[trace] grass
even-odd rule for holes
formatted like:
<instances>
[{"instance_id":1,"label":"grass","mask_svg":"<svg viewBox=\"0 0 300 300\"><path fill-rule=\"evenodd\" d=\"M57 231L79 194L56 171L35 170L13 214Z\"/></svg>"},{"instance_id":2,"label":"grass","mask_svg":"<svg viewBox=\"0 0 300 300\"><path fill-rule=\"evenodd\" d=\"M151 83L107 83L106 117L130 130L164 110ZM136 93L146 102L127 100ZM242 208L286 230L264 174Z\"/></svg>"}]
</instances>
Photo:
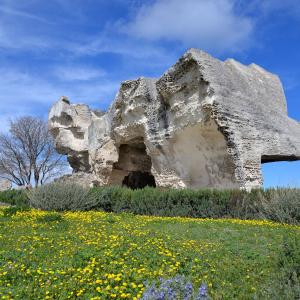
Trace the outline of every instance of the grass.
<instances>
[{"instance_id":1,"label":"grass","mask_svg":"<svg viewBox=\"0 0 300 300\"><path fill-rule=\"evenodd\" d=\"M0 209L0 299L29 299L139 299L142 295L146 281L156 280L160 277L170 278L180 274L191 280L196 287L203 283L207 284L210 299L292 299L293 294L281 298L276 290L276 280L283 280L281 272L282 254L286 249L286 239L300 240L300 227L263 221L230 219L198 219L140 216L129 214L118 214L99 212L73 212L57 213L34 210L17 211L13 214L4 214L4 209ZM295 268L295 262L289 257L289 264Z\"/></svg>"}]
</instances>

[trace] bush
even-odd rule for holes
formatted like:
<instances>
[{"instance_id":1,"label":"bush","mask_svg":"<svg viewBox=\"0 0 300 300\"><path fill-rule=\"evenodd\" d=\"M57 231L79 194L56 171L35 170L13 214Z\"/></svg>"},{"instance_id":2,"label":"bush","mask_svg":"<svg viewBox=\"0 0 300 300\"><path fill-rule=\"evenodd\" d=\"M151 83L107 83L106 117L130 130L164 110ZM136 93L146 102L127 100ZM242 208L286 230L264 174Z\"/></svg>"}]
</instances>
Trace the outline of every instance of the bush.
<instances>
[{"instance_id":1,"label":"bush","mask_svg":"<svg viewBox=\"0 0 300 300\"><path fill-rule=\"evenodd\" d=\"M184 189L162 189L149 187L133 190L119 186L103 187L94 188L90 190L74 184L53 183L27 192L30 201L29 201L24 191L9 191L0 193L0 201L13 204L30 202L31 206L46 210L55 210L59 211L68 210L102 210L108 212L114 212L118 213L129 212L136 214L162 216L176 216L202 218L229 218L252 219L266 219L283 223L296 224L300 224L300 189L259 189L248 192L240 190L222 190L202 189L198 190Z\"/></svg>"},{"instance_id":2,"label":"bush","mask_svg":"<svg viewBox=\"0 0 300 300\"><path fill-rule=\"evenodd\" d=\"M132 190L127 188L115 187L110 187L108 188L97 188L93 189L93 194L96 196L98 205L97 208L108 212L131 212L137 214L164 216L208 217L217 217L232 216L231 197L232 191L198 190L198 191L187 189L178 190L174 189L170 189L162 190L150 187L147 187L143 189Z\"/></svg>"},{"instance_id":3,"label":"bush","mask_svg":"<svg viewBox=\"0 0 300 300\"><path fill-rule=\"evenodd\" d=\"M108 212L118 212L116 213L125 212L130 212L132 208L131 201L133 191L131 189L118 186L110 186L112 187L107 187L93 188L91 191L91 195L93 199L97 200L93 202L97 204L93 209L99 209Z\"/></svg>"},{"instance_id":4,"label":"bush","mask_svg":"<svg viewBox=\"0 0 300 300\"><path fill-rule=\"evenodd\" d=\"M29 204L29 200L24 190L16 190L12 189L14 190L9 190L0 192L0 202L6 203L11 205L22 206L26 206Z\"/></svg>"},{"instance_id":5,"label":"bush","mask_svg":"<svg viewBox=\"0 0 300 300\"><path fill-rule=\"evenodd\" d=\"M18 212L28 211L29 209L28 207L22 206L10 206L12 207L7 207L3 209L3 216L5 217L9 217L14 215Z\"/></svg>"},{"instance_id":6,"label":"bush","mask_svg":"<svg viewBox=\"0 0 300 300\"><path fill-rule=\"evenodd\" d=\"M28 192L29 202L32 207L47 210L65 211L68 210L74 211L75 210L86 210L94 208L95 206L90 190L74 184L58 183L53 183L34 189Z\"/></svg>"},{"instance_id":7,"label":"bush","mask_svg":"<svg viewBox=\"0 0 300 300\"><path fill-rule=\"evenodd\" d=\"M270 219L279 222L283 223L298 224L300 223L300 189L270 189L265 192L265 196L261 202L261 208L260 213L263 218Z\"/></svg>"},{"instance_id":8,"label":"bush","mask_svg":"<svg viewBox=\"0 0 300 300\"><path fill-rule=\"evenodd\" d=\"M152 188L144 188L146 189L133 191L132 196L132 200L133 212L139 214L143 214L165 216L178 216L201 217L219 217L228 211L226 206L228 202L230 193L226 191L222 192L211 190L200 190L196 191L188 189L178 190L173 189L160 191L160 190Z\"/></svg>"},{"instance_id":9,"label":"bush","mask_svg":"<svg viewBox=\"0 0 300 300\"><path fill-rule=\"evenodd\" d=\"M260 189L249 192L238 190L213 190L205 189L199 190L183 189L179 190L173 189L167 189L161 190L158 188L147 187L143 189L132 190L127 188L117 187L93 188L92 193L96 199L94 208L103 210L107 212L131 212L135 214L153 215L160 216L177 216L201 218L229 218L252 219L268 219L278 222L294 224L300 223L300 189L272 189L266 190Z\"/></svg>"}]
</instances>

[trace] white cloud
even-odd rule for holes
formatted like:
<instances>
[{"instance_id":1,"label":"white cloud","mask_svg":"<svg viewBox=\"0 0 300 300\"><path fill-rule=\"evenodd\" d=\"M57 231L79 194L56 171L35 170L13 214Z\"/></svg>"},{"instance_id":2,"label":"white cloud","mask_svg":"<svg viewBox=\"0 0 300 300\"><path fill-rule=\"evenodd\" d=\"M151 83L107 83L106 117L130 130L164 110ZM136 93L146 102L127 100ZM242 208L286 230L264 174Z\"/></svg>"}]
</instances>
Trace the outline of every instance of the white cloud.
<instances>
[{"instance_id":1,"label":"white cloud","mask_svg":"<svg viewBox=\"0 0 300 300\"><path fill-rule=\"evenodd\" d=\"M268 14L275 12L278 13L278 12L282 14L288 14L291 16L300 17L300 5L299 1L295 0L283 0L285 1L279 0L260 0L262 1L257 1L257 5L262 12Z\"/></svg>"},{"instance_id":2,"label":"white cloud","mask_svg":"<svg viewBox=\"0 0 300 300\"><path fill-rule=\"evenodd\" d=\"M29 50L33 52L43 49L49 48L53 41L49 38L47 34L41 34L43 28L55 28L55 22L52 21L33 13L30 13L30 3L33 4L32 1L23 2L19 1L8 1L2 0L0 4L0 50L8 50L12 51L19 50L17 51Z\"/></svg>"},{"instance_id":3,"label":"white cloud","mask_svg":"<svg viewBox=\"0 0 300 300\"><path fill-rule=\"evenodd\" d=\"M10 68L0 68L0 108L15 106L16 109L19 109L19 105L23 106L24 102L29 101L29 100L33 103L47 103L47 99L58 96L59 95L51 84L44 80L39 76L35 76L24 71L16 69Z\"/></svg>"},{"instance_id":4,"label":"white cloud","mask_svg":"<svg viewBox=\"0 0 300 300\"><path fill-rule=\"evenodd\" d=\"M45 19L40 17L33 14L32 14L12 8L8 6L4 6L0 5L0 12L1 12L8 15L20 17L30 19L36 21L37 21L48 24L54 24Z\"/></svg>"},{"instance_id":5,"label":"white cloud","mask_svg":"<svg viewBox=\"0 0 300 300\"><path fill-rule=\"evenodd\" d=\"M89 37L84 43L69 43L65 48L76 56L91 56L104 53L110 53L125 56L123 57L142 60L149 59L153 59L156 61L167 60L169 55L167 51L162 47L157 46L147 42L141 43L128 38L127 36L119 35L114 32L108 31L110 32L103 32L94 36Z\"/></svg>"},{"instance_id":6,"label":"white cloud","mask_svg":"<svg viewBox=\"0 0 300 300\"><path fill-rule=\"evenodd\" d=\"M52 81L45 77L44 78L39 75L31 74L18 69L8 68L0 68L0 131L7 131L9 119L24 115L39 115L44 116L54 102L58 100L61 95L68 96L73 103L84 103L89 104L96 108L102 107L103 108L107 107L114 97L119 87L119 82L115 81L111 81L104 79L100 81L94 80L80 82L68 82Z\"/></svg>"},{"instance_id":7,"label":"white cloud","mask_svg":"<svg viewBox=\"0 0 300 300\"><path fill-rule=\"evenodd\" d=\"M237 50L245 44L251 36L254 26L253 22L250 18L236 14L233 0L157 0L153 3L144 5L138 10L134 20L122 26L121 30L128 33L130 36L151 40L164 40L177 41L188 47L198 47L206 49L212 49L220 51L225 50Z\"/></svg>"},{"instance_id":8,"label":"white cloud","mask_svg":"<svg viewBox=\"0 0 300 300\"><path fill-rule=\"evenodd\" d=\"M103 79L102 81L94 80L85 81L80 83L57 81L52 81L47 77L43 77L37 74L32 74L18 69L8 68L0 68L0 110L7 106L27 103L29 102L39 104L50 104L62 95L69 96L76 99L84 98L89 103L94 103L101 97L105 98L112 96L116 91L119 84L115 81L110 81L107 79Z\"/></svg>"},{"instance_id":9,"label":"white cloud","mask_svg":"<svg viewBox=\"0 0 300 300\"><path fill-rule=\"evenodd\" d=\"M94 70L90 67L64 65L64 60L75 60L79 58L95 57L98 55L109 53L123 58L125 63L132 65L134 62L139 67L146 64L150 68L163 65L168 67L178 56L161 46L154 45L146 42L141 43L125 35L121 35L113 31L106 32L104 31L97 34L83 35L80 39L75 37L67 38L63 39L59 36L49 34L49 35L22 30L27 26L20 28L7 23L0 19L0 52L22 53L27 52L30 54L38 54L42 56L50 51L55 51L56 59L60 59L62 66L58 69L56 74L60 80L70 81L77 80L88 80L105 75L104 70Z\"/></svg>"},{"instance_id":10,"label":"white cloud","mask_svg":"<svg viewBox=\"0 0 300 300\"><path fill-rule=\"evenodd\" d=\"M11 15L12 14L5 13L5 15L0 15L0 50L19 51L26 51L35 52L46 49L54 48L58 45L58 41L53 40L46 35L34 33L33 30L28 30L25 22L20 21L17 23L14 22L16 17ZM35 27L38 28L38 25Z\"/></svg>"},{"instance_id":11,"label":"white cloud","mask_svg":"<svg viewBox=\"0 0 300 300\"><path fill-rule=\"evenodd\" d=\"M29 12L36 0L32 0L32 5L28 4L18 5L14 2L7 1L5 6L0 6L0 49L18 52L33 52L41 54L59 49L59 54L63 57L75 57L95 56L99 54L108 53L119 55L127 60L139 60L139 64L147 63L150 68L156 66L169 66L185 48L198 47L207 50L236 50L246 43L253 29L253 24L251 19L235 14L233 0L162 0L144 4L138 10L138 1L132 2L131 7L136 13L132 21L122 25L120 20L110 21L98 34L60 35L55 24L40 16ZM57 4L66 11L66 18L70 19L74 12L75 6L72 1L56 0ZM175 49L152 41L161 39L165 40L180 41ZM27 21L33 21L37 26L27 27ZM78 80L83 80L87 73L78 75ZM20 16L17 23L15 20L15 16ZM145 39L143 41L137 40L136 37ZM71 73L65 75L65 81ZM78 15L75 20L82 19Z\"/></svg>"},{"instance_id":12,"label":"white cloud","mask_svg":"<svg viewBox=\"0 0 300 300\"><path fill-rule=\"evenodd\" d=\"M77 66L79 65L71 66L62 66L64 65L54 68L54 75L63 81L87 81L105 76L106 72L103 70L85 66Z\"/></svg>"}]
</instances>

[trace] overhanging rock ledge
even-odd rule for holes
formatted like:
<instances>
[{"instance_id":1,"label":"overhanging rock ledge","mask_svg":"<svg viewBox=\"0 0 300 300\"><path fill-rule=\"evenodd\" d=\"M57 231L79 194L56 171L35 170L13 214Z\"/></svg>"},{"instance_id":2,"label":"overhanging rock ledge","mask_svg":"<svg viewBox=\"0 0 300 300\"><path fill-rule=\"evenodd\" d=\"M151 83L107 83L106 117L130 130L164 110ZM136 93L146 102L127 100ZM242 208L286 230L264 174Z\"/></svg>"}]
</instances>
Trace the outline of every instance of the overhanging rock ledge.
<instances>
[{"instance_id":1,"label":"overhanging rock ledge","mask_svg":"<svg viewBox=\"0 0 300 300\"><path fill-rule=\"evenodd\" d=\"M285 97L279 78L254 64L246 66L232 59L223 62L200 50L190 49L159 79L140 78L123 82L116 97L109 110L105 113L94 111L84 104L71 104L65 96L54 104L49 113L49 126L59 152L68 156L68 160L75 173L84 172L86 180L101 185L127 185L131 187L141 187L146 185L181 188L185 187L198 188L202 187L217 188L256 188L262 185L261 164L273 161L300 160L300 123L288 117Z\"/></svg>"}]
</instances>

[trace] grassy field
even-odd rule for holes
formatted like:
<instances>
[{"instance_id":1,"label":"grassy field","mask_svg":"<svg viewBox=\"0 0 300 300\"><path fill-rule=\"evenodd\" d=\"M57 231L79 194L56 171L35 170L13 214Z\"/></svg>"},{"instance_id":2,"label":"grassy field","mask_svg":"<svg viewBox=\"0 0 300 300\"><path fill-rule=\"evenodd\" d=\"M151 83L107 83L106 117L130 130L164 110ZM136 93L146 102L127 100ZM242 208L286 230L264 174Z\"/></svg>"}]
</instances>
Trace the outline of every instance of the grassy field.
<instances>
[{"instance_id":1,"label":"grassy field","mask_svg":"<svg viewBox=\"0 0 300 300\"><path fill-rule=\"evenodd\" d=\"M68 212L62 214L32 210L21 212L11 216L4 214L4 210L0 207L0 299L55 299L137 299L142 296L146 281L156 280L160 277L171 278L181 273L191 280L196 287L203 283L207 284L210 299L269 299L274 275L279 272L277 263L279 254L282 249L283 239L288 236L300 238L300 226L282 225L265 221L244 221L233 219L197 219L136 216L129 214L113 214L98 212Z\"/></svg>"}]
</instances>

